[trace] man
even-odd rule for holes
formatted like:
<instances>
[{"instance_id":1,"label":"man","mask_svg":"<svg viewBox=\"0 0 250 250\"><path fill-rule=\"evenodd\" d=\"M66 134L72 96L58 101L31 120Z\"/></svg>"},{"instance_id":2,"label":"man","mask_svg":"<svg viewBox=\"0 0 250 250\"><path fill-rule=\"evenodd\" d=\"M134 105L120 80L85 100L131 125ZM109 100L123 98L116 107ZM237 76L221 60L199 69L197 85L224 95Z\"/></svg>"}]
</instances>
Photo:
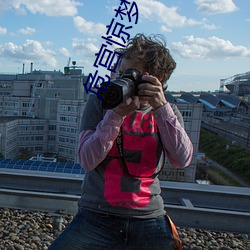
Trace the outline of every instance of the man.
<instances>
[{"instance_id":1,"label":"man","mask_svg":"<svg viewBox=\"0 0 250 250\"><path fill-rule=\"evenodd\" d=\"M137 249L145 249L156 250L173 249L173 237L164 207L163 199L160 195L160 186L158 176L163 164L164 154L172 165L178 168L188 166L192 159L193 147L191 142L183 127L181 114L175 106L171 107L164 95L164 90L166 83L176 66L175 62L161 37L156 36L148 37L142 34L138 34L128 42L126 48L116 50L123 54L119 67L120 73L132 68L141 73L143 82L138 87L138 96L132 96L111 110L102 110L101 103L95 95L90 95L82 119L78 154L82 167L87 171L82 186L82 194L78 204L79 210L75 218L49 249Z\"/></svg>"}]
</instances>

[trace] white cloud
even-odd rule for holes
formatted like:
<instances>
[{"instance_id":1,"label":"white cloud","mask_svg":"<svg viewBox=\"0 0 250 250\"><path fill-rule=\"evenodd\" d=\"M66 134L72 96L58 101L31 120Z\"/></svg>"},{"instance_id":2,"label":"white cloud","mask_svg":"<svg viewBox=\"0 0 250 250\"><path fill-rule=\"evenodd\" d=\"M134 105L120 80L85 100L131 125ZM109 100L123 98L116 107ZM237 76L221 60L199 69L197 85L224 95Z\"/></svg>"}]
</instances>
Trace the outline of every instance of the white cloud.
<instances>
[{"instance_id":1,"label":"white cloud","mask_svg":"<svg viewBox=\"0 0 250 250\"><path fill-rule=\"evenodd\" d=\"M76 28L77 28L79 32L89 35L95 36L102 35L106 33L106 25L105 25L101 23L94 24L96 23L85 20L83 17L77 16L73 18L74 24Z\"/></svg>"},{"instance_id":2,"label":"white cloud","mask_svg":"<svg viewBox=\"0 0 250 250\"><path fill-rule=\"evenodd\" d=\"M72 39L72 47L75 53L79 55L83 55L85 57L90 58L94 58L96 52L97 54L100 49L100 46L97 46L97 39L92 38L82 39L78 39L74 38L76 39Z\"/></svg>"},{"instance_id":3,"label":"white cloud","mask_svg":"<svg viewBox=\"0 0 250 250\"><path fill-rule=\"evenodd\" d=\"M238 45L233 45L230 41L221 39L215 36L210 37L207 39L192 36L184 37L184 41L182 42L173 43L171 47L173 52L179 55L184 58L195 59L220 59L218 58L226 59L234 57L250 57L250 49L244 46Z\"/></svg>"},{"instance_id":4,"label":"white cloud","mask_svg":"<svg viewBox=\"0 0 250 250\"><path fill-rule=\"evenodd\" d=\"M97 58L95 54L96 54L100 51L102 43L103 40L99 38L93 38L79 39L76 38L72 39L72 46L74 54L77 58L81 58L77 62L83 65L84 65L85 71L88 72L92 72L96 70L97 69L93 66L95 61ZM106 71L103 67L99 67L99 71L103 73L104 72ZM107 44L108 49L112 50L117 46L110 46L110 48ZM104 55L104 60L107 59L108 52Z\"/></svg>"},{"instance_id":5,"label":"white cloud","mask_svg":"<svg viewBox=\"0 0 250 250\"><path fill-rule=\"evenodd\" d=\"M97 54L100 49L99 43L98 41L99 39L92 38L80 39L75 38L73 39L72 40L72 46L74 55L78 58L77 63L79 65L84 65L85 70L83 71L90 73L88 72L93 72L95 68L93 70L93 65L96 59L95 54L96 52Z\"/></svg>"},{"instance_id":6,"label":"white cloud","mask_svg":"<svg viewBox=\"0 0 250 250\"><path fill-rule=\"evenodd\" d=\"M3 35L7 33L7 28L1 27L0 25L0 35Z\"/></svg>"},{"instance_id":7,"label":"white cloud","mask_svg":"<svg viewBox=\"0 0 250 250\"><path fill-rule=\"evenodd\" d=\"M204 24L201 26L205 29L210 30L214 30L220 28L218 26L211 24L213 25L208 24Z\"/></svg>"},{"instance_id":8,"label":"white cloud","mask_svg":"<svg viewBox=\"0 0 250 250\"><path fill-rule=\"evenodd\" d=\"M6 0L0 0L0 13L1 13L9 9L10 7L10 1Z\"/></svg>"},{"instance_id":9,"label":"white cloud","mask_svg":"<svg viewBox=\"0 0 250 250\"><path fill-rule=\"evenodd\" d=\"M18 30L18 33L25 34L23 35L28 35L32 34L36 32L36 29L29 27L24 27L26 28L22 28Z\"/></svg>"},{"instance_id":10,"label":"white cloud","mask_svg":"<svg viewBox=\"0 0 250 250\"><path fill-rule=\"evenodd\" d=\"M54 44L52 41L48 40L44 41L43 40L43 45L49 47L49 46L53 46Z\"/></svg>"},{"instance_id":11,"label":"white cloud","mask_svg":"<svg viewBox=\"0 0 250 250\"><path fill-rule=\"evenodd\" d=\"M59 49L59 53L64 56L66 57L70 57L70 53L67 48L62 47L62 48Z\"/></svg>"},{"instance_id":12,"label":"white cloud","mask_svg":"<svg viewBox=\"0 0 250 250\"><path fill-rule=\"evenodd\" d=\"M212 14L224 13L228 13L236 11L238 9L236 5L234 4L232 0L195 0L194 2L197 6L197 10L202 13L211 15Z\"/></svg>"},{"instance_id":13,"label":"white cloud","mask_svg":"<svg viewBox=\"0 0 250 250\"><path fill-rule=\"evenodd\" d=\"M12 9L16 10L19 14L25 14L27 10L28 11L34 14L38 13L43 14L49 16L73 16L77 14L77 6L83 5L79 2L77 2L73 0L42 0L38 1L30 0L1 0L0 3L0 12L3 12L7 10Z\"/></svg>"},{"instance_id":14,"label":"white cloud","mask_svg":"<svg viewBox=\"0 0 250 250\"><path fill-rule=\"evenodd\" d=\"M140 16L140 20L141 18L148 19L153 19L160 23L162 31L169 32L175 27L183 27L197 25L202 25L203 21L198 21L178 14L178 8L176 7L168 7L164 4L161 2L154 0L137 0L136 2L138 6Z\"/></svg>"},{"instance_id":15,"label":"white cloud","mask_svg":"<svg viewBox=\"0 0 250 250\"><path fill-rule=\"evenodd\" d=\"M9 42L1 46L0 53L0 57L5 58L12 59L17 62L33 62L44 63L50 66L50 67L54 67L58 64L57 63L55 56L56 56L54 52L48 49L45 49L40 42L33 40L26 40L26 43L22 45L17 45L12 42Z\"/></svg>"},{"instance_id":16,"label":"white cloud","mask_svg":"<svg viewBox=\"0 0 250 250\"><path fill-rule=\"evenodd\" d=\"M203 18L203 22L202 27L207 30L213 30L221 28L220 27L213 24L209 24L206 18Z\"/></svg>"}]
</instances>

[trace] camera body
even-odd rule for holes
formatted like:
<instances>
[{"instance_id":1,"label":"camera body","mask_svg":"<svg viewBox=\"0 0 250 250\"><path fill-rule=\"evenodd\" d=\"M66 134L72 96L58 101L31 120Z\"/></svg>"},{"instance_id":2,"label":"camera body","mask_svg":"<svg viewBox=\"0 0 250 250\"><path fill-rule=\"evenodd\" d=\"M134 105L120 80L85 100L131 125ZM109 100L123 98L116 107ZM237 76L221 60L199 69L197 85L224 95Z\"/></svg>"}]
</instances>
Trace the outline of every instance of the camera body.
<instances>
[{"instance_id":1,"label":"camera body","mask_svg":"<svg viewBox=\"0 0 250 250\"><path fill-rule=\"evenodd\" d=\"M137 96L138 94L138 85L142 83L142 76L138 70L134 69L127 69L122 75L119 79L111 80L108 85L109 82L104 82L100 87L100 88L97 93L102 97L102 100L99 96L99 98L102 102L102 107L105 109L111 109L116 107L117 106L126 99L130 97ZM105 89L108 83L107 89L103 90L104 89Z\"/></svg>"}]
</instances>

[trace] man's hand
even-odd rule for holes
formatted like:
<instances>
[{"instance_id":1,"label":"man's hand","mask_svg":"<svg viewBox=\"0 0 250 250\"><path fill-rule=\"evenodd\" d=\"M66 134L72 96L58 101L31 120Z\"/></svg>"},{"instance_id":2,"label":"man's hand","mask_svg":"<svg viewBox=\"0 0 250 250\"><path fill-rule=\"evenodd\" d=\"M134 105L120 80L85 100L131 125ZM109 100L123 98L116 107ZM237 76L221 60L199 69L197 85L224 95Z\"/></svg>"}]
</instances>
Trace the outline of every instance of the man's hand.
<instances>
[{"instance_id":1,"label":"man's hand","mask_svg":"<svg viewBox=\"0 0 250 250\"><path fill-rule=\"evenodd\" d=\"M139 98L138 96L134 96L134 97L126 99L126 100L113 109L113 111L122 117L132 113L137 109L140 107L140 103Z\"/></svg>"},{"instance_id":2,"label":"man's hand","mask_svg":"<svg viewBox=\"0 0 250 250\"><path fill-rule=\"evenodd\" d=\"M139 92L138 91L139 97L139 99L143 101L148 101L148 102L154 110L166 104L167 102L163 92L162 83L155 77L146 73L145 73L142 78L143 81L145 81L145 83L143 83L138 86Z\"/></svg>"}]
</instances>

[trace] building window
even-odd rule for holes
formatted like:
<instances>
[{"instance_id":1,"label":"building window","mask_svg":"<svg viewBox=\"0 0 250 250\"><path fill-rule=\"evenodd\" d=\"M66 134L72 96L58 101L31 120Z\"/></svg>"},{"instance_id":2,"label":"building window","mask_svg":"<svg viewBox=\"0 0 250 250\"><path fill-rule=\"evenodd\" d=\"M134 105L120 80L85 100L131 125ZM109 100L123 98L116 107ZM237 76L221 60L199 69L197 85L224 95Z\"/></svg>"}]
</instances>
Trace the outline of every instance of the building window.
<instances>
[{"instance_id":1,"label":"building window","mask_svg":"<svg viewBox=\"0 0 250 250\"><path fill-rule=\"evenodd\" d=\"M49 130L51 131L55 131L56 129L56 125L49 125Z\"/></svg>"},{"instance_id":2,"label":"building window","mask_svg":"<svg viewBox=\"0 0 250 250\"><path fill-rule=\"evenodd\" d=\"M39 126L41 125L37 126L36 125L36 130L44 130L44 126Z\"/></svg>"},{"instance_id":3,"label":"building window","mask_svg":"<svg viewBox=\"0 0 250 250\"><path fill-rule=\"evenodd\" d=\"M56 136L54 135L48 135L48 140L55 141L56 140Z\"/></svg>"},{"instance_id":4,"label":"building window","mask_svg":"<svg viewBox=\"0 0 250 250\"><path fill-rule=\"evenodd\" d=\"M183 110L181 111L183 118L187 117L191 117L192 115L192 111L190 110Z\"/></svg>"},{"instance_id":5,"label":"building window","mask_svg":"<svg viewBox=\"0 0 250 250\"><path fill-rule=\"evenodd\" d=\"M35 147L35 151L43 151L43 147L39 146L37 147Z\"/></svg>"},{"instance_id":6,"label":"building window","mask_svg":"<svg viewBox=\"0 0 250 250\"><path fill-rule=\"evenodd\" d=\"M44 140L44 137L42 136L35 136L35 140L37 141L41 141Z\"/></svg>"},{"instance_id":7,"label":"building window","mask_svg":"<svg viewBox=\"0 0 250 250\"><path fill-rule=\"evenodd\" d=\"M60 116L59 120L60 118L60 121L66 122L77 123L77 117L69 116Z\"/></svg>"}]
</instances>

